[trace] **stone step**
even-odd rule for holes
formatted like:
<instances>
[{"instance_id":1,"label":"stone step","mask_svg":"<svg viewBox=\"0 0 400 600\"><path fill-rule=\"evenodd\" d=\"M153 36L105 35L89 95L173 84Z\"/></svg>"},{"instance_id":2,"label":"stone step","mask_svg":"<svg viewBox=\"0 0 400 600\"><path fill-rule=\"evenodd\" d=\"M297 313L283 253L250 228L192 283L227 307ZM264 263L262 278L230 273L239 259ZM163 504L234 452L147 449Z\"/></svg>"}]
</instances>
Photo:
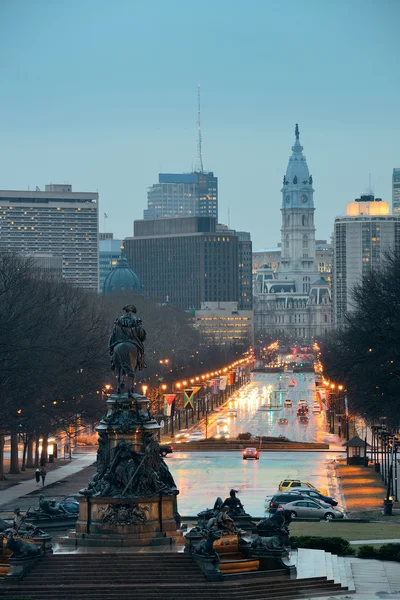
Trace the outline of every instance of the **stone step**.
<instances>
[{"instance_id":1,"label":"stone step","mask_svg":"<svg viewBox=\"0 0 400 600\"><path fill-rule=\"evenodd\" d=\"M342 557L343 563L344 563L346 578L346 584L350 592L356 591L351 564L351 557Z\"/></svg>"},{"instance_id":2,"label":"stone step","mask_svg":"<svg viewBox=\"0 0 400 600\"><path fill-rule=\"evenodd\" d=\"M57 590L56 596L54 590L47 592L43 590L35 592L29 590L29 599L36 600L80 600L130 600L134 597L139 597L143 600L187 600L188 596L188 589L177 595L176 591L167 589L161 590L156 589L144 591L138 587L121 591L115 591L111 589L94 590L90 592L77 590ZM326 585L317 589L303 588L288 590L281 590L279 594L274 591L272 592L265 587L261 590L248 593L242 592L237 596L226 590L212 590L212 596L214 600L232 600L232 597L237 597L243 600L274 600L279 598L279 600L300 600L306 598L319 598L334 595L335 597L344 593L339 586L331 585ZM203 600L211 597L209 590L190 590L190 598L194 600ZM21 597L18 592L7 592L7 598L16 598Z\"/></svg>"}]
</instances>

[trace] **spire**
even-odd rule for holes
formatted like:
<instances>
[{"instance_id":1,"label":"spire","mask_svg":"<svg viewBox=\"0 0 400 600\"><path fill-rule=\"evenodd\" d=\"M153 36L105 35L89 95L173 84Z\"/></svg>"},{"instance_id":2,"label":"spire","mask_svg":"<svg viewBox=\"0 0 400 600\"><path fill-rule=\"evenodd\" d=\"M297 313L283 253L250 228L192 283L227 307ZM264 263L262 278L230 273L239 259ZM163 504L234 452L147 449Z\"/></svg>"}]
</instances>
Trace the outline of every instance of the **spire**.
<instances>
[{"instance_id":1,"label":"spire","mask_svg":"<svg viewBox=\"0 0 400 600\"><path fill-rule=\"evenodd\" d=\"M295 141L292 147L292 154L290 157L286 173L284 177L283 185L283 189L288 189L287 186L299 186L312 185L312 179L309 173L306 158L303 154L303 147L300 142L300 133L298 124L296 122L295 127ZM285 197L285 203L286 201L286 195Z\"/></svg>"},{"instance_id":2,"label":"spire","mask_svg":"<svg viewBox=\"0 0 400 600\"><path fill-rule=\"evenodd\" d=\"M202 154L202 147L201 124L201 120L200 115L201 117L200 106L200 84L198 84L197 89L198 108L197 113L197 120L198 140L197 144L198 148L198 153L196 167L195 171L199 173L203 173L204 171L203 167Z\"/></svg>"}]
</instances>

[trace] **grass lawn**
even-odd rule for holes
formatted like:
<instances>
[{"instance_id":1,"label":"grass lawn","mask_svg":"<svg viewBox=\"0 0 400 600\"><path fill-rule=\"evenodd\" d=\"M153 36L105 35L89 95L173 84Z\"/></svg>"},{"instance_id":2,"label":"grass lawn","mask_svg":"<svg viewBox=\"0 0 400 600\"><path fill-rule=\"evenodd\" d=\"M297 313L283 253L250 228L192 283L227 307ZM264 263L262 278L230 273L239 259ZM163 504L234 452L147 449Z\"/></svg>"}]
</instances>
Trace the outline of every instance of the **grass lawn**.
<instances>
[{"instance_id":1,"label":"grass lawn","mask_svg":"<svg viewBox=\"0 0 400 600\"><path fill-rule=\"evenodd\" d=\"M338 522L334 523L324 522L299 522L293 521L290 525L290 532L292 536L308 535L322 537L342 537L348 541L355 540L380 539L391 539L400 538L400 523L384 523L380 522L374 523L346 523Z\"/></svg>"}]
</instances>

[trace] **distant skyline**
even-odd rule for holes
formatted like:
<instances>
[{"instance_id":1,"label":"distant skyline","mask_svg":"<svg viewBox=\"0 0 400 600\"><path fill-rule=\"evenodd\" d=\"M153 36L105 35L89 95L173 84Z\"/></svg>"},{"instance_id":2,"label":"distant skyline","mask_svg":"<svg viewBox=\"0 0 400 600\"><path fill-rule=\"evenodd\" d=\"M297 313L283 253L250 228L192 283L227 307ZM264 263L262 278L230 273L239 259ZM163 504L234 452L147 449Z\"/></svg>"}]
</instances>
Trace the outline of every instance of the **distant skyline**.
<instances>
[{"instance_id":1,"label":"distant skyline","mask_svg":"<svg viewBox=\"0 0 400 600\"><path fill-rule=\"evenodd\" d=\"M204 168L219 177L219 221L227 224L230 211L230 227L251 232L254 250L274 246L280 240L281 212L281 185L294 140L294 125L299 122L301 142L314 180L317 239L330 239L335 216L345 214L346 203L368 191L370 174L373 194L391 203L392 169L400 166L399 69L400 43L398 32L400 5L399 0L303 0L203 0L200 4L189 0L115 0L71 0L62 3L49 0L0 0L0 189L44 189L45 183L71 183L74 190L100 192L100 215L107 214L106 228L119 238L133 235L133 220L142 218L147 202L147 188L157 181L159 172L190 172L197 162L197 83L201 84L203 153Z\"/></svg>"}]
</instances>

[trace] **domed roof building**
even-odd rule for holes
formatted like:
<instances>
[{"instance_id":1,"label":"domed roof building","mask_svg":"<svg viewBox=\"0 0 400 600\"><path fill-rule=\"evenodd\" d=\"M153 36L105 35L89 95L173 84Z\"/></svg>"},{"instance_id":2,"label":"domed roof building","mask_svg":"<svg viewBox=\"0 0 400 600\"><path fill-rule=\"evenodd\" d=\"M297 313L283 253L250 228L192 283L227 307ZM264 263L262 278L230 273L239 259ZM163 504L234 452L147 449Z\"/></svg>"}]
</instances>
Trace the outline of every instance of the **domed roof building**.
<instances>
[{"instance_id":1,"label":"domed roof building","mask_svg":"<svg viewBox=\"0 0 400 600\"><path fill-rule=\"evenodd\" d=\"M130 267L126 258L123 256L117 260L117 264L113 270L108 274L104 282L103 289L103 294L109 294L124 291L136 291L138 292L142 290L142 286L138 277Z\"/></svg>"}]
</instances>

